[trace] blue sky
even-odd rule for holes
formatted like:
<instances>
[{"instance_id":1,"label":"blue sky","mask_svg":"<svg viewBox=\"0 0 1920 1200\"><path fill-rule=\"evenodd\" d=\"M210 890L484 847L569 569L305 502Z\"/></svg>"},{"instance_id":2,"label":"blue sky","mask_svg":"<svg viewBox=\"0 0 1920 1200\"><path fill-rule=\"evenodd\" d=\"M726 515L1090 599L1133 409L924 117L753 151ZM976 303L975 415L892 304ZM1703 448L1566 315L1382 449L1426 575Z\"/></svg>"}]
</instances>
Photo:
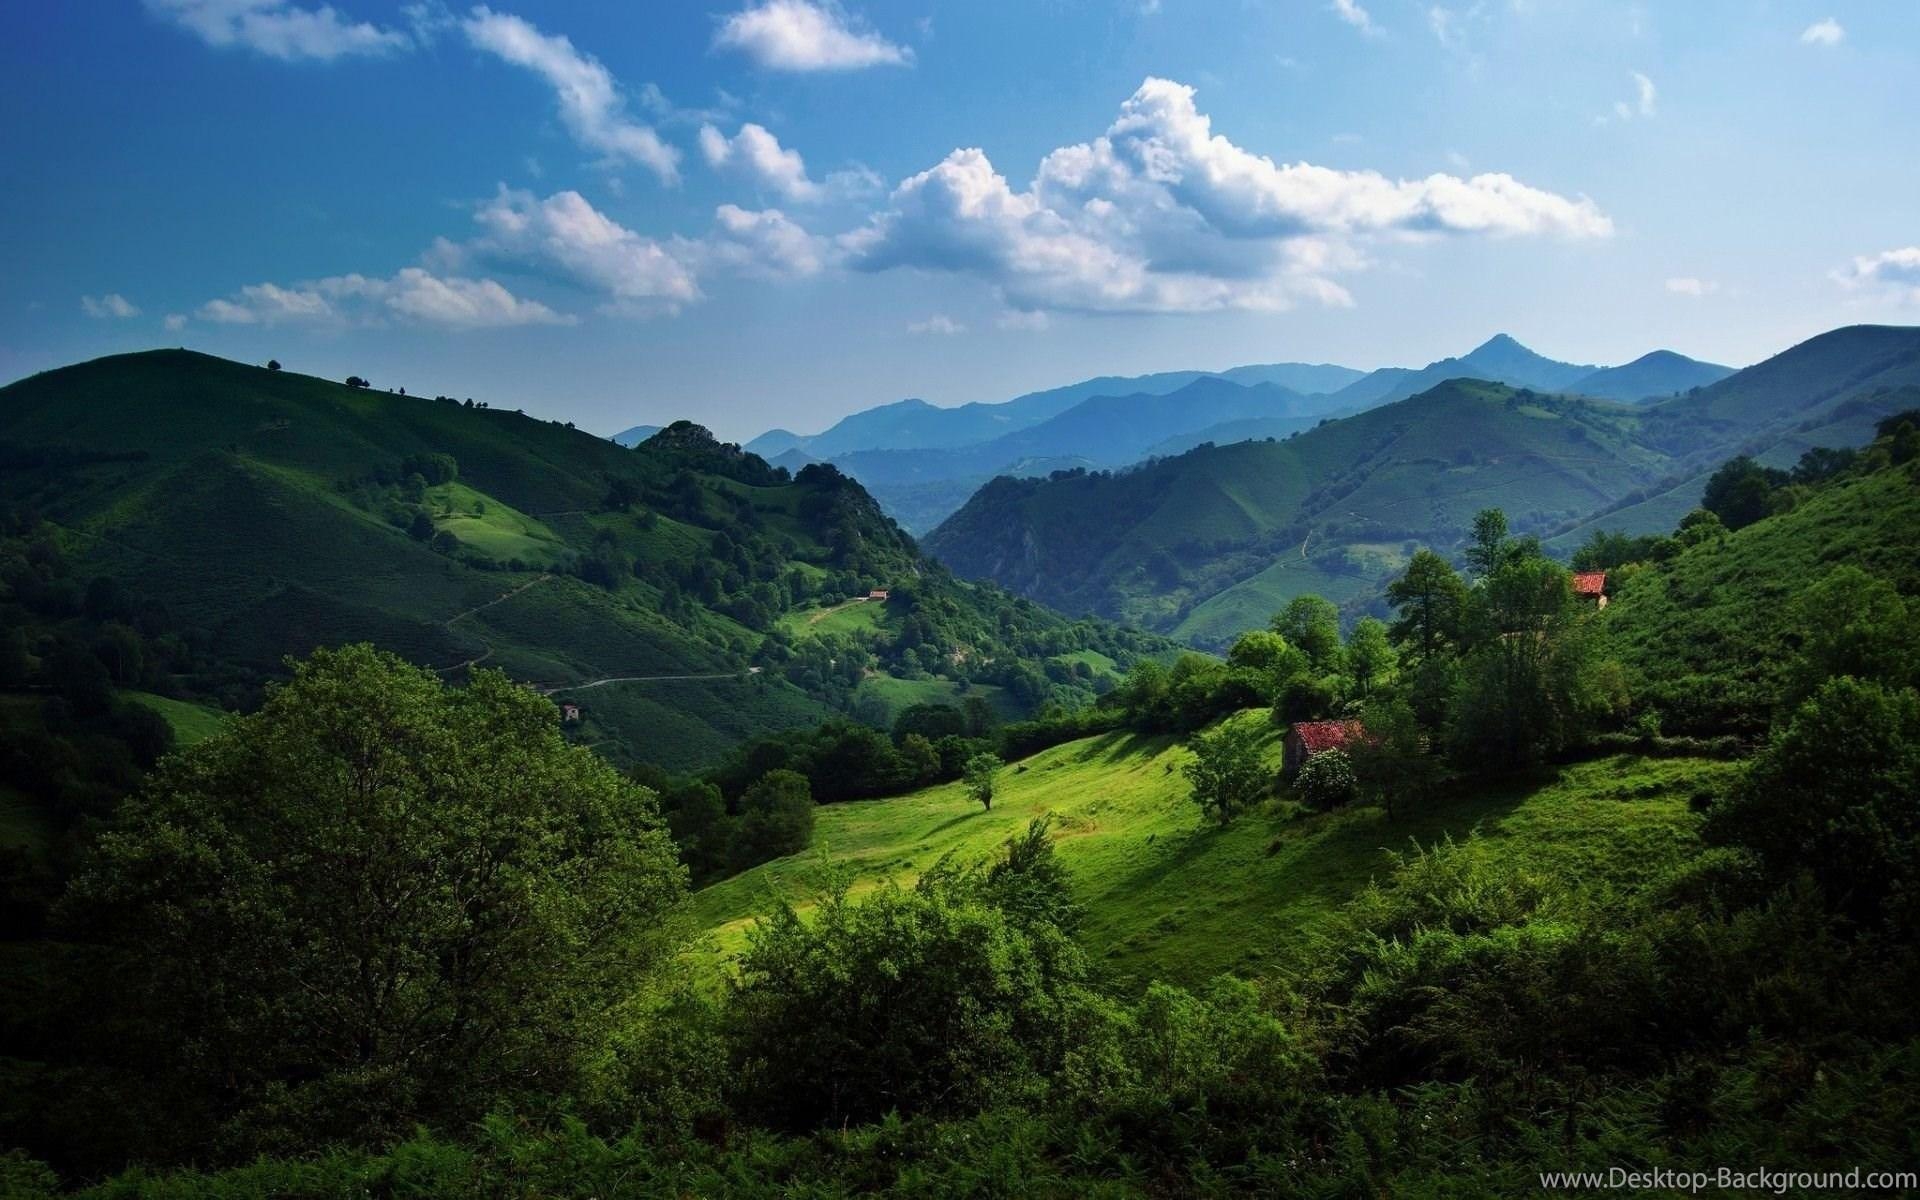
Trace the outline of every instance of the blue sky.
<instances>
[{"instance_id":1,"label":"blue sky","mask_svg":"<svg viewBox=\"0 0 1920 1200\"><path fill-rule=\"evenodd\" d=\"M523 408L601 432L687 415L742 440L776 424L809 433L856 409L912 395L943 403L990 400L1091 375L1286 360L1419 365L1504 331L1557 358L1610 364L1660 346L1740 365L1837 324L1920 320L1920 5L1875 3L1318 0L965 0L406 4L385 0L0 0L10 35L0 42L0 378L101 354L166 344Z\"/></svg>"}]
</instances>

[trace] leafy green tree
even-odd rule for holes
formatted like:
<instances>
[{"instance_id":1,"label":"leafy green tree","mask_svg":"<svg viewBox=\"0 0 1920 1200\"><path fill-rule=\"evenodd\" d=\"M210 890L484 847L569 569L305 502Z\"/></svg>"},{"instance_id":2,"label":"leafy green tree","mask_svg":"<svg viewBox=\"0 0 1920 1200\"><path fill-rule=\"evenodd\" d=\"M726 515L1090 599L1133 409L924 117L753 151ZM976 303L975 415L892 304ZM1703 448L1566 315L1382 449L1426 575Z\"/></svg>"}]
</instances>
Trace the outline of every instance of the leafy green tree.
<instances>
[{"instance_id":1,"label":"leafy green tree","mask_svg":"<svg viewBox=\"0 0 1920 1200\"><path fill-rule=\"evenodd\" d=\"M1442 765L1439 759L1428 752L1427 736L1408 701L1396 697L1376 700L1364 707L1362 719L1364 734L1346 747L1359 794L1383 806L1389 819L1426 800L1439 781Z\"/></svg>"},{"instance_id":2,"label":"leafy green tree","mask_svg":"<svg viewBox=\"0 0 1920 1200\"><path fill-rule=\"evenodd\" d=\"M1253 673L1259 679L1269 696L1293 676L1309 669L1311 664L1307 655L1292 645L1282 635L1266 630L1254 630L1242 635L1231 648L1228 655L1229 666Z\"/></svg>"},{"instance_id":3,"label":"leafy green tree","mask_svg":"<svg viewBox=\"0 0 1920 1200\"><path fill-rule=\"evenodd\" d=\"M1366 617L1356 623L1346 648L1348 671L1360 696L1365 696L1392 679L1398 665L1398 657L1389 638L1387 625L1376 618Z\"/></svg>"},{"instance_id":4,"label":"leafy green tree","mask_svg":"<svg viewBox=\"0 0 1920 1200\"><path fill-rule=\"evenodd\" d=\"M1744 846L1755 852L1772 880L1783 883L1802 872L1810 873L1830 902L1864 924L1893 919L1912 937L1920 916L1920 714L1920 694L1911 688L1895 689L1842 676L1823 683L1772 738L1734 793L1710 809L1705 835L1710 842Z\"/></svg>"},{"instance_id":5,"label":"leafy green tree","mask_svg":"<svg viewBox=\"0 0 1920 1200\"><path fill-rule=\"evenodd\" d=\"M807 777L795 771L783 769L767 772L741 795L739 816L732 847L735 868L739 870L806 849L812 837L816 807Z\"/></svg>"},{"instance_id":6,"label":"leafy green tree","mask_svg":"<svg viewBox=\"0 0 1920 1200\"><path fill-rule=\"evenodd\" d=\"M1260 751L1261 730L1254 723L1231 719L1193 737L1188 744L1194 756L1182 769L1191 786L1191 798L1207 813L1217 818L1222 826L1228 825L1236 814L1258 802L1271 789L1272 777Z\"/></svg>"},{"instance_id":7,"label":"leafy green tree","mask_svg":"<svg viewBox=\"0 0 1920 1200\"><path fill-rule=\"evenodd\" d=\"M1738 530L1768 515L1771 511L1771 497L1774 490L1788 482L1787 472L1765 467L1744 455L1728 461L1709 478L1702 495L1701 506L1717 516L1729 531Z\"/></svg>"},{"instance_id":8,"label":"leafy green tree","mask_svg":"<svg viewBox=\"0 0 1920 1200\"><path fill-rule=\"evenodd\" d=\"M1317 595L1307 594L1296 597L1272 619L1271 629L1306 654L1315 670L1325 672L1337 670L1340 666L1341 646L1338 608L1329 601Z\"/></svg>"},{"instance_id":9,"label":"leafy green tree","mask_svg":"<svg viewBox=\"0 0 1920 1200\"><path fill-rule=\"evenodd\" d=\"M120 1005L114 1056L148 1068L174 1119L195 1128L201 1145L229 1154L281 1141L385 1141L423 1122L473 1121L520 1087L562 1092L605 1047L637 982L673 949L668 918L684 896L685 878L647 792L561 738L551 702L484 669L459 691L390 654L356 646L315 653L251 715L164 763L105 836L64 902L73 929L111 950L101 987Z\"/></svg>"},{"instance_id":10,"label":"leafy green tree","mask_svg":"<svg viewBox=\"0 0 1920 1200\"><path fill-rule=\"evenodd\" d=\"M1691 511L1682 518L1676 529L1676 539L1684 546L1690 547L1714 540L1727 533L1725 525L1717 514L1704 508L1698 508Z\"/></svg>"},{"instance_id":11,"label":"leafy green tree","mask_svg":"<svg viewBox=\"0 0 1920 1200\"><path fill-rule=\"evenodd\" d=\"M995 792L997 771L1004 765L997 755L982 752L970 758L965 765L963 776L964 788L970 798L983 805L983 809L990 811Z\"/></svg>"},{"instance_id":12,"label":"leafy green tree","mask_svg":"<svg viewBox=\"0 0 1920 1200\"><path fill-rule=\"evenodd\" d=\"M1490 507L1476 514L1464 556L1469 568L1476 577L1483 579L1494 573L1505 559L1509 536L1508 522L1503 510Z\"/></svg>"},{"instance_id":13,"label":"leafy green tree","mask_svg":"<svg viewBox=\"0 0 1920 1200\"><path fill-rule=\"evenodd\" d=\"M1823 681L1843 674L1899 686L1920 683L1920 603L1901 595L1891 582L1850 564L1837 567L1804 591L1792 604L1793 626L1802 632L1799 653L1788 685L1787 704L1792 705L1811 694Z\"/></svg>"},{"instance_id":14,"label":"leafy green tree","mask_svg":"<svg viewBox=\"0 0 1920 1200\"><path fill-rule=\"evenodd\" d=\"M1066 1054L1081 998L1086 965L1078 948L1044 916L1066 900L1043 895L1051 852L1043 836L998 873L958 870L946 859L927 872L911 891L886 886L855 904L842 883L807 917L785 903L752 931L727 1003L727 1035L735 1111L781 1130L836 1128L897 1112L904 1116L974 1110L991 1100L1006 1103L1037 1096Z\"/></svg>"},{"instance_id":15,"label":"leafy green tree","mask_svg":"<svg viewBox=\"0 0 1920 1200\"><path fill-rule=\"evenodd\" d=\"M1295 776L1294 786L1304 803L1320 811L1328 811L1351 802L1357 794L1358 783L1352 759L1345 750L1328 748L1307 759Z\"/></svg>"},{"instance_id":16,"label":"leafy green tree","mask_svg":"<svg viewBox=\"0 0 1920 1200\"><path fill-rule=\"evenodd\" d=\"M1449 562L1431 550L1423 549L1414 554L1405 573L1387 587L1387 599L1400 613L1389 630L1395 643L1405 648L1413 662L1422 662L1458 643L1467 599L1467 587Z\"/></svg>"}]
</instances>

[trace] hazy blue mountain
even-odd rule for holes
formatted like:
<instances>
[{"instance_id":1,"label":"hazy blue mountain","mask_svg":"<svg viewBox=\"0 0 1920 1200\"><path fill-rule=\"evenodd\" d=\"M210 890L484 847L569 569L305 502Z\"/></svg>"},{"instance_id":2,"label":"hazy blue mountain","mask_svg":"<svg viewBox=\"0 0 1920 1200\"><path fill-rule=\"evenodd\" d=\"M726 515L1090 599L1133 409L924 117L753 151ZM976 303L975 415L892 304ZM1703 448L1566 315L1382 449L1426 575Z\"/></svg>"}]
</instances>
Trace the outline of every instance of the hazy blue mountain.
<instances>
[{"instance_id":1,"label":"hazy blue mountain","mask_svg":"<svg viewBox=\"0 0 1920 1200\"><path fill-rule=\"evenodd\" d=\"M764 458L771 462L774 457L801 446L806 439L785 429L772 429L746 443L743 448Z\"/></svg>"},{"instance_id":2,"label":"hazy blue mountain","mask_svg":"<svg viewBox=\"0 0 1920 1200\"><path fill-rule=\"evenodd\" d=\"M1506 334L1498 334L1465 355L1439 360L1420 369L1382 368L1333 394L1336 408L1354 411L1401 400L1428 390L1447 380L1462 378L1482 379L1535 390L1562 391L1575 381L1592 375L1598 367L1560 362L1538 354Z\"/></svg>"},{"instance_id":3,"label":"hazy blue mountain","mask_svg":"<svg viewBox=\"0 0 1920 1200\"><path fill-rule=\"evenodd\" d=\"M1363 378L1368 372L1332 364L1310 364L1289 362L1237 367L1215 373L1221 377L1243 385L1274 383L1305 395L1317 395L1333 393Z\"/></svg>"},{"instance_id":4,"label":"hazy blue mountain","mask_svg":"<svg viewBox=\"0 0 1920 1200\"><path fill-rule=\"evenodd\" d=\"M1666 397L1716 383L1734 373L1734 368L1693 359L1669 350L1656 350L1621 366L1602 368L1568 385L1565 390L1581 395L1632 402Z\"/></svg>"},{"instance_id":5,"label":"hazy blue mountain","mask_svg":"<svg viewBox=\"0 0 1920 1200\"><path fill-rule=\"evenodd\" d=\"M662 427L655 425L635 425L612 436L611 440L617 444L630 448L639 444L659 432Z\"/></svg>"}]
</instances>

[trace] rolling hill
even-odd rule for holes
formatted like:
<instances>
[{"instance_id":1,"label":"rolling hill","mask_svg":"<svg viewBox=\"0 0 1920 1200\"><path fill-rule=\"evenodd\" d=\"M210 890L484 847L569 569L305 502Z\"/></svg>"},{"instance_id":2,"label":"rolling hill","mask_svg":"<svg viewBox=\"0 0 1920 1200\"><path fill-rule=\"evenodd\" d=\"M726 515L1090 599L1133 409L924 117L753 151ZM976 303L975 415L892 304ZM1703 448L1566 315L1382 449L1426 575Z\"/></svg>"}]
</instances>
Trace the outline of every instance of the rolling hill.
<instances>
[{"instance_id":1,"label":"rolling hill","mask_svg":"<svg viewBox=\"0 0 1920 1200\"><path fill-rule=\"evenodd\" d=\"M1326 424L1286 440L1205 447L1124 473L1084 473L1044 480L997 479L926 539L930 550L968 577L990 578L1063 609L1116 616L1212 645L1258 623L1293 595L1313 590L1340 599L1369 595L1404 558L1409 542L1453 545L1479 508L1503 506L1522 527L1542 527L1591 510L1657 476L1666 459L1634 441L1634 413L1618 406L1517 390L1494 382L1452 381L1410 399Z\"/></svg>"},{"instance_id":2,"label":"rolling hill","mask_svg":"<svg viewBox=\"0 0 1920 1200\"><path fill-rule=\"evenodd\" d=\"M1129 471L1042 480L996 479L927 538L927 547L965 576L991 579L1069 611L1117 616L1204 645L1222 644L1304 591L1363 606L1416 543L1454 547L1479 508L1503 507L1519 529L1551 534L1564 552L1596 528L1666 532L1697 502L1705 474L1743 451L1790 465L1807 446L1860 444L1877 418L1912 405L1907 385L1920 363L1920 330L1864 327L1826 334L1709 386L1655 404L1629 405L1458 379L1282 440L1203 447ZM1565 380L1568 372L1497 338L1485 348L1491 364Z\"/></svg>"},{"instance_id":3,"label":"rolling hill","mask_svg":"<svg viewBox=\"0 0 1920 1200\"><path fill-rule=\"evenodd\" d=\"M1638 401L1674 395L1716 383L1734 373L1734 368L1692 359L1672 351L1657 350L1621 366L1599 369L1568 384L1565 389L1576 394L1623 401Z\"/></svg>"},{"instance_id":4,"label":"rolling hill","mask_svg":"<svg viewBox=\"0 0 1920 1200\"><path fill-rule=\"evenodd\" d=\"M349 641L371 641L455 678L476 666L496 667L582 706L581 735L620 759L690 768L758 732L812 723L853 703L866 678L964 676L985 686L1021 676L1020 708L1057 691L1042 669L1047 656L1081 648L1114 651L1113 633L1070 623L1029 603L958 581L925 559L859 486L828 466L787 474L683 421L630 448L514 412L356 388L176 350L117 356L44 373L0 389L0 502L43 518L83 574L119 578L134 586L206 653L209 680L259 681L278 674L283 657ZM870 629L848 638L782 624L786 614L828 607L887 588Z\"/></svg>"}]
</instances>

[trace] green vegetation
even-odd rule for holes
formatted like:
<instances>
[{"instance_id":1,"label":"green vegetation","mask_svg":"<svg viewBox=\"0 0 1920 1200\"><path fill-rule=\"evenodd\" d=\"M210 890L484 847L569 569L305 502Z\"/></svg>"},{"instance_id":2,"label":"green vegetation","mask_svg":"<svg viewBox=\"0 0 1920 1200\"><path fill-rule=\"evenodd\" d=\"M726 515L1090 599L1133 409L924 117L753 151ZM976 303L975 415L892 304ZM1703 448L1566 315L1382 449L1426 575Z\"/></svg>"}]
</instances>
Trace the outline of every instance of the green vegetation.
<instances>
[{"instance_id":1,"label":"green vegetation","mask_svg":"<svg viewBox=\"0 0 1920 1200\"><path fill-rule=\"evenodd\" d=\"M1099 614L1163 631L1197 645L1221 649L1297 595L1313 593L1335 600L1350 617L1376 609L1380 590L1421 543L1451 555L1466 543L1475 511L1502 508L1517 531L1551 538L1554 549L1568 554L1595 529L1636 534L1670 530L1699 500L1713 469L1732 456L1749 453L1762 468L1785 470L1808 448L1846 447L1871 440L1874 422L1920 400L1916 334L1910 329L1859 327L1823 335L1744 371L1654 403L1623 405L1450 377L1446 365L1413 396L1287 438L1198 447L1178 456L1115 472L1064 471L1045 479L996 479L927 538L928 548L967 577L988 578L1068 612Z\"/></svg>"},{"instance_id":2,"label":"green vegetation","mask_svg":"<svg viewBox=\"0 0 1920 1200\"><path fill-rule=\"evenodd\" d=\"M35 376L0 391L0 502L71 563L71 576L123 582L198 654L157 691L249 709L289 655L365 639L457 680L480 664L561 694L587 711L578 733L612 757L684 770L714 763L743 738L857 710L866 679L1001 688L1010 715L1092 699L1096 673L1052 661L1057 655L1094 652L1127 664L1160 642L1086 621L1073 623L990 588L961 584L926 559L858 486L824 465L788 475L682 421L630 448L488 406L383 393L177 351L118 356ZM897 695L862 714L886 724ZM869 590L890 588L891 601L867 601Z\"/></svg>"},{"instance_id":3,"label":"green vegetation","mask_svg":"<svg viewBox=\"0 0 1920 1200\"><path fill-rule=\"evenodd\" d=\"M126 693L126 698L159 714L171 727L175 744L182 747L191 746L221 731L230 719L230 715L208 706L143 692Z\"/></svg>"}]
</instances>

